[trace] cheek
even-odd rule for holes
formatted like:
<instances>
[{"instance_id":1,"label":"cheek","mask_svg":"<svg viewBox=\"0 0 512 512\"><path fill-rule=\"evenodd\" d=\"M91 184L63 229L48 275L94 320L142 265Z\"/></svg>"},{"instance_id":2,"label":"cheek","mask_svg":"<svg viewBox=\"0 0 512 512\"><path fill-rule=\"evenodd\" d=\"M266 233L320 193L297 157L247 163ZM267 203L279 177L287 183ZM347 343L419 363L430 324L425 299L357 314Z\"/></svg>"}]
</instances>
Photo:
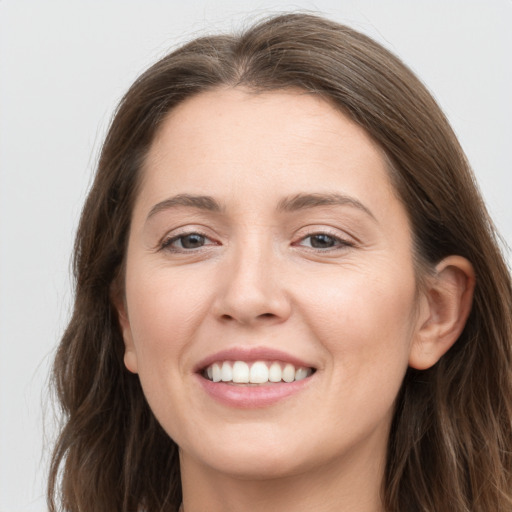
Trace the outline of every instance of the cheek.
<instances>
[{"instance_id":1,"label":"cheek","mask_svg":"<svg viewBox=\"0 0 512 512\"><path fill-rule=\"evenodd\" d=\"M407 367L409 352L415 329L414 308L416 293L415 279L412 273L404 275L404 271L387 266L388 273L363 273L353 272L344 274L326 281L323 287L319 282L306 297L310 306L304 307L304 311L308 311L308 322L328 354L334 377L341 381L336 384L345 389L349 386L350 392L362 395L368 388L384 390L384 386L389 383L391 395L399 388Z\"/></svg>"},{"instance_id":2,"label":"cheek","mask_svg":"<svg viewBox=\"0 0 512 512\"><path fill-rule=\"evenodd\" d=\"M199 286L194 286L190 279L181 279L179 273L173 272L172 277L168 271L160 269L146 274L142 272L132 272L130 281L127 281L128 310L139 379L150 407L158 420L172 438L177 439L186 438L186 420L176 421L176 411L188 411L186 370L183 363L187 359L182 356L187 353L187 349L202 333L201 325L205 314L209 308L209 298Z\"/></svg>"},{"instance_id":3,"label":"cheek","mask_svg":"<svg viewBox=\"0 0 512 512\"><path fill-rule=\"evenodd\" d=\"M127 283L128 308L132 335L138 364L138 370L143 380L145 372L155 374L172 365L177 365L180 360L179 355L197 332L197 328L209 307L210 300L205 286L195 285L194 280L182 278L179 272L168 272L158 269L148 273L132 272L131 278Z\"/></svg>"}]
</instances>

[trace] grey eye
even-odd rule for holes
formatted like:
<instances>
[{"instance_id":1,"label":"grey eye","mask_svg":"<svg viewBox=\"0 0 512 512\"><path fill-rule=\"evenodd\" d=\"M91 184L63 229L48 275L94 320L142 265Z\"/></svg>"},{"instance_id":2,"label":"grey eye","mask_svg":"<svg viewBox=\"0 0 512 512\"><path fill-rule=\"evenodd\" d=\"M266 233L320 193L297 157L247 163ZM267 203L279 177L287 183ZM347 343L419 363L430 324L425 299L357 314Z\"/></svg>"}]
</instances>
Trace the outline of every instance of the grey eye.
<instances>
[{"instance_id":1,"label":"grey eye","mask_svg":"<svg viewBox=\"0 0 512 512\"><path fill-rule=\"evenodd\" d=\"M325 249L333 247L338 245L339 241L335 237L325 234L319 234L311 235L304 240L310 239L309 245L314 248L321 249Z\"/></svg>"},{"instance_id":2,"label":"grey eye","mask_svg":"<svg viewBox=\"0 0 512 512\"><path fill-rule=\"evenodd\" d=\"M188 249L194 249L202 247L205 243L206 237L202 235L195 233L191 233L186 235L183 235L177 238L175 242L178 242L181 248Z\"/></svg>"}]
</instances>

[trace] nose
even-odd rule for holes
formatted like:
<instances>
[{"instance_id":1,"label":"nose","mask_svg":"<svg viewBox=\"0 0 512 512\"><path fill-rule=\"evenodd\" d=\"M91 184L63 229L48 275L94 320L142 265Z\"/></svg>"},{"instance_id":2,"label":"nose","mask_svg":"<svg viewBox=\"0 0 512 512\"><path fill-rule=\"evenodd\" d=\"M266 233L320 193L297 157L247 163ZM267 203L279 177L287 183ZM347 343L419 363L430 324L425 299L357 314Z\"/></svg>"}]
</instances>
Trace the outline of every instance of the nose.
<instances>
[{"instance_id":1,"label":"nose","mask_svg":"<svg viewBox=\"0 0 512 512\"><path fill-rule=\"evenodd\" d=\"M244 249L235 251L228 260L226 266L222 270L223 275L217 293L213 310L217 318L224 322L230 322L248 326L263 324L271 324L284 322L291 314L291 302L284 285L284 277L279 256L273 252L271 247L262 248L261 244L252 244L252 248L247 244Z\"/></svg>"}]
</instances>

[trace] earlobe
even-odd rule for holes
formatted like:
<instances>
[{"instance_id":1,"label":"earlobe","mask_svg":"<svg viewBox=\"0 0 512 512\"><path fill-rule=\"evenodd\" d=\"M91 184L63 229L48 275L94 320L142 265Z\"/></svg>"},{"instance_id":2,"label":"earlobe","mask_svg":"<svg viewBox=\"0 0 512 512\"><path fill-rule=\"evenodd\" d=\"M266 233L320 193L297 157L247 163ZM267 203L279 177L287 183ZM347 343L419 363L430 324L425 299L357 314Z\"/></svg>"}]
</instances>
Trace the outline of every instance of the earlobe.
<instances>
[{"instance_id":1,"label":"earlobe","mask_svg":"<svg viewBox=\"0 0 512 512\"><path fill-rule=\"evenodd\" d=\"M426 289L422 297L423 305L415 338L411 347L409 359L409 366L419 370L423 370L432 367L447 352L456 341L462 332L471 310L472 301L475 284L475 274L472 264L466 259L460 256L449 256L441 261L435 268L435 274L427 279Z\"/></svg>"},{"instance_id":2,"label":"earlobe","mask_svg":"<svg viewBox=\"0 0 512 512\"><path fill-rule=\"evenodd\" d=\"M137 358L126 306L124 299L117 294L112 299L113 303L118 315L118 319L125 347L124 360L125 367L132 373L138 373L137 362Z\"/></svg>"}]
</instances>

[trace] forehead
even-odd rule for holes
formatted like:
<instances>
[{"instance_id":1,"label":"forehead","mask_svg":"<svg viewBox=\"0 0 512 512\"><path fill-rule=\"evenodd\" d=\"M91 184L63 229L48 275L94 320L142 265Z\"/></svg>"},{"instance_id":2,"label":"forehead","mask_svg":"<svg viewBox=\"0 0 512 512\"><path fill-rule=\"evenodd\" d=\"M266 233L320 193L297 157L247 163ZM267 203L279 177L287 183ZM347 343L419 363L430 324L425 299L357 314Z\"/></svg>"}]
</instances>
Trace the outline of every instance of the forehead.
<instances>
[{"instance_id":1,"label":"forehead","mask_svg":"<svg viewBox=\"0 0 512 512\"><path fill-rule=\"evenodd\" d=\"M178 105L165 119L155 137L144 165L141 196L151 196L153 201L162 200L165 195L183 193L223 196L248 200L247 191L262 192L265 198L279 200L279 196L308 192L340 192L367 195L370 202L387 202L393 193L383 152L364 130L318 95L292 90L257 93L244 89L216 89L190 98Z\"/></svg>"}]
</instances>

